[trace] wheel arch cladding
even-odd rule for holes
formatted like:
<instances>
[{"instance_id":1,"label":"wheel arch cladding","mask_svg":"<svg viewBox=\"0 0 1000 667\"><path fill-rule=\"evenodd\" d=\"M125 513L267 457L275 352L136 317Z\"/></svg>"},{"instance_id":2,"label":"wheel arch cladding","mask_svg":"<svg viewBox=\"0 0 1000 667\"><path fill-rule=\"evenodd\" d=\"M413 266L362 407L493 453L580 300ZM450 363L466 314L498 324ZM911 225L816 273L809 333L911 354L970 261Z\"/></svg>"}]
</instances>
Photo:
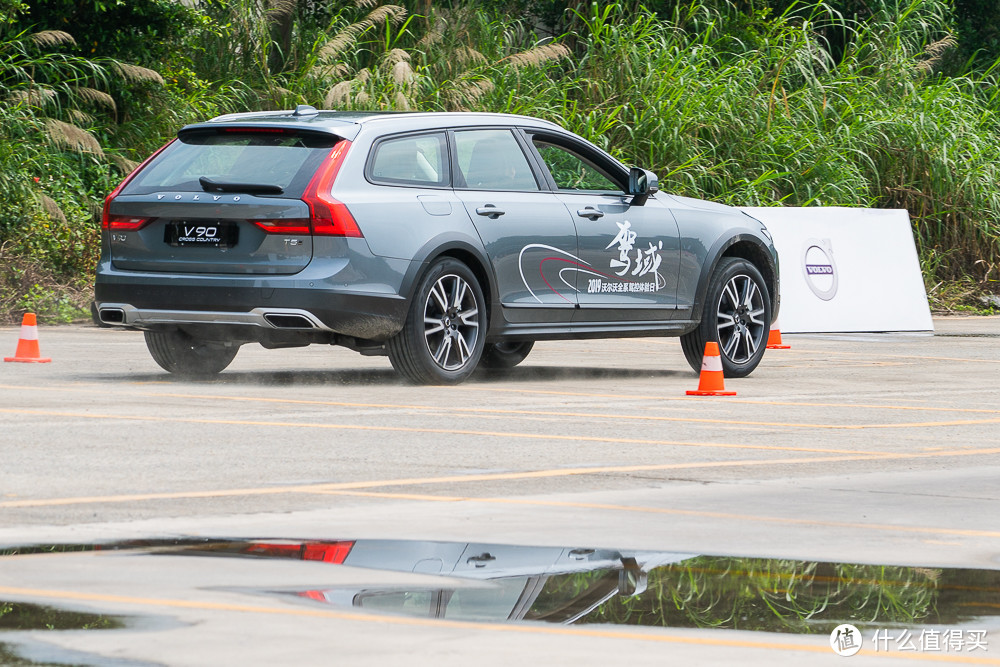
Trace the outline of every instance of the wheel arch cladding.
<instances>
[{"instance_id":1,"label":"wheel arch cladding","mask_svg":"<svg viewBox=\"0 0 1000 667\"><path fill-rule=\"evenodd\" d=\"M754 264L761 273L767 285L772 303L776 302L776 295L777 287L775 267L766 249L755 243L748 240L743 240L735 243L725 250L722 256L742 258Z\"/></svg>"},{"instance_id":2,"label":"wheel arch cladding","mask_svg":"<svg viewBox=\"0 0 1000 667\"><path fill-rule=\"evenodd\" d=\"M478 246L477 241L462 235L443 234L427 240L412 256L410 266L400 284L399 294L407 299L411 298L420 280L433 263L443 257L451 257L463 262L472 269L477 278L481 280L481 286L487 299L492 296L492 284L488 279L490 273L484 268L489 263L484 249Z\"/></svg>"},{"instance_id":3,"label":"wheel arch cladding","mask_svg":"<svg viewBox=\"0 0 1000 667\"><path fill-rule=\"evenodd\" d=\"M693 314L694 318L700 320L703 311L709 283L711 277L715 272L719 263L723 257L735 257L749 261L759 270L767 285L772 306L772 320L776 317L778 300L777 295L778 288L776 267L766 247L755 237L746 235L739 235L731 238L718 249L712 262L707 262L703 265Z\"/></svg>"},{"instance_id":4,"label":"wheel arch cladding","mask_svg":"<svg viewBox=\"0 0 1000 667\"><path fill-rule=\"evenodd\" d=\"M487 328L489 328L489 323L493 321L492 310L495 301L493 293L493 285L489 273L480 257L471 251L460 247L453 247L442 251L430 260L429 265L444 257L450 257L464 263L474 273L486 302L487 318Z\"/></svg>"}]
</instances>

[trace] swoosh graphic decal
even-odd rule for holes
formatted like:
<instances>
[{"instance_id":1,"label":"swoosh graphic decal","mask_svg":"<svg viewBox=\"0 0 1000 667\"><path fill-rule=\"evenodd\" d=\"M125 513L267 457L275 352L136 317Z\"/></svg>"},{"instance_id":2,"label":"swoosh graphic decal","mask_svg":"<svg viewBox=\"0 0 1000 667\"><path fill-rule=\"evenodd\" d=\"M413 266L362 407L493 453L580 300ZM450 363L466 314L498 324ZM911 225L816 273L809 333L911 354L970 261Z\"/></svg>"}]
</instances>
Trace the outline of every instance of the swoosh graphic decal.
<instances>
[{"instance_id":1,"label":"swoosh graphic decal","mask_svg":"<svg viewBox=\"0 0 1000 667\"><path fill-rule=\"evenodd\" d=\"M518 262L520 275L523 283L530 294L539 303L543 303L542 301L531 288L525 277L523 262L523 256L525 252L531 249L543 249L555 252L571 259L565 260L555 257L550 257L542 260L539 264L539 273L541 278L551 290L565 300L569 301L566 297L561 294L551 286L542 274L541 268L545 261L551 260L570 261L580 263L581 266L590 266L587 262L572 254L559 248L543 244L530 244L523 247L519 254L519 258Z\"/></svg>"},{"instance_id":2,"label":"swoosh graphic decal","mask_svg":"<svg viewBox=\"0 0 1000 667\"><path fill-rule=\"evenodd\" d=\"M565 278L564 272L573 271L607 279L615 282L634 283L638 281L624 279L619 276L595 270L591 265L581 258L559 248L543 244L530 244L523 247L519 254L519 269L523 284L534 299L539 303L544 303L532 289L526 280L523 263L523 256L529 249L542 249L558 253L563 256L559 257L550 256L543 258L539 263L539 275L546 286L563 300L573 304L573 302L551 285L544 275L542 266L547 262L555 261L573 265L565 267L559 270L558 275L560 281L575 292L579 293L580 289ZM653 272L656 292L665 286L665 280L659 272Z\"/></svg>"}]
</instances>

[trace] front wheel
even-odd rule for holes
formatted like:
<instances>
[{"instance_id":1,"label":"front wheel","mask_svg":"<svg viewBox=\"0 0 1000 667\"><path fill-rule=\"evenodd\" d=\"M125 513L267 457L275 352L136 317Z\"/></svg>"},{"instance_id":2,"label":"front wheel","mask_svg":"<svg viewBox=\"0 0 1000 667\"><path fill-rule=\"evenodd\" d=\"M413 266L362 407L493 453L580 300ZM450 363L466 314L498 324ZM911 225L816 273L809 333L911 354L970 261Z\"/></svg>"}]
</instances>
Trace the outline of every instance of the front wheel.
<instances>
[{"instance_id":1,"label":"front wheel","mask_svg":"<svg viewBox=\"0 0 1000 667\"><path fill-rule=\"evenodd\" d=\"M396 335L387 341L386 348L391 363L395 369L414 382L422 384L456 384L463 381L475 370L484 349L487 321L484 295L475 276L464 263L452 258L445 257L433 264L424 276L415 291L403 329Z\"/></svg>"},{"instance_id":2,"label":"front wheel","mask_svg":"<svg viewBox=\"0 0 1000 667\"><path fill-rule=\"evenodd\" d=\"M238 343L199 340L180 330L144 332L147 347L155 362L165 370L176 374L188 376L212 376L224 370L234 359L239 349Z\"/></svg>"},{"instance_id":3,"label":"front wheel","mask_svg":"<svg viewBox=\"0 0 1000 667\"><path fill-rule=\"evenodd\" d=\"M689 363L697 371L701 369L705 345L710 340L718 343L725 377L745 377L756 368L763 356L771 320L771 299L765 282L759 270L747 260L733 257L724 257L720 261L710 281L701 322L696 329L681 337L682 348Z\"/></svg>"}]
</instances>

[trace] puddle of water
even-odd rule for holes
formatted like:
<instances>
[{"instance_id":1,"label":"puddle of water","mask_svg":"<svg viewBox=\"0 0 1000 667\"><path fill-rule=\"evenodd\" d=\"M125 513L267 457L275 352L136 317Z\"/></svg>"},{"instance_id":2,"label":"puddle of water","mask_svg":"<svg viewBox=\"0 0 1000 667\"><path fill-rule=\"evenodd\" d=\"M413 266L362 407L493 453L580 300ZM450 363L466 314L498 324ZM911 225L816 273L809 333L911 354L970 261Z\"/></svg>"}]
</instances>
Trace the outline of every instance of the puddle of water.
<instances>
[{"instance_id":1,"label":"puddle of water","mask_svg":"<svg viewBox=\"0 0 1000 667\"><path fill-rule=\"evenodd\" d=\"M125 627L120 618L116 617L82 612L68 611L46 606L25 603L0 601L0 630L77 630L111 629Z\"/></svg>"},{"instance_id":2,"label":"puddle of water","mask_svg":"<svg viewBox=\"0 0 1000 667\"><path fill-rule=\"evenodd\" d=\"M125 625L120 617L64 610L46 606L25 603L0 601L0 632L16 630L92 630L121 628ZM39 662L23 657L0 643L0 665L7 667L31 667L76 664L63 662Z\"/></svg>"},{"instance_id":3,"label":"puddle of water","mask_svg":"<svg viewBox=\"0 0 1000 667\"><path fill-rule=\"evenodd\" d=\"M56 665L64 665L67 663L36 662L22 657L16 653L7 649L4 644L0 643L0 665L7 667L46 667Z\"/></svg>"},{"instance_id":4,"label":"puddle of water","mask_svg":"<svg viewBox=\"0 0 1000 667\"><path fill-rule=\"evenodd\" d=\"M577 548L535 547L488 544L379 540L310 541L265 539L257 540L153 540L96 546L76 545L0 550L0 557L28 553L94 550L135 550L145 553L205 557L294 559L383 570L441 575L440 585L412 587L365 585L296 591L292 594L320 603L384 613L473 621L535 621L568 624L602 623L670 627L731 629L791 633L828 633L842 623L852 623L864 632L881 628L911 629L994 626L1000 613L1000 570L933 568L708 556L684 553Z\"/></svg>"},{"instance_id":5,"label":"puddle of water","mask_svg":"<svg viewBox=\"0 0 1000 667\"><path fill-rule=\"evenodd\" d=\"M999 612L990 606L1000 597L1000 572L717 557L702 556L649 571L647 591L637 596L614 595L578 621L585 623L605 623L697 628L703 627L791 633L829 633L841 623L851 623L861 629L934 627L967 624ZM546 584L554 592L580 585L570 577L555 577Z\"/></svg>"}]
</instances>

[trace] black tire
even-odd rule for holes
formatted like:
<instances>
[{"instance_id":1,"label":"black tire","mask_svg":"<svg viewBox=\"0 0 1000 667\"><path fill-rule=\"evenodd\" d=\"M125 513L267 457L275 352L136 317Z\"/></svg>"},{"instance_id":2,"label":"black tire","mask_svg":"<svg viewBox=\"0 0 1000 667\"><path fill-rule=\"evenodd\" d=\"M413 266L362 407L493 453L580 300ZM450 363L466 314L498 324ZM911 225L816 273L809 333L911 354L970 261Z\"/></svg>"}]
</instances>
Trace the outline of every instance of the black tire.
<instances>
[{"instance_id":1,"label":"black tire","mask_svg":"<svg viewBox=\"0 0 1000 667\"><path fill-rule=\"evenodd\" d=\"M484 296L476 276L465 264L453 258L445 257L434 263L423 277L414 293L403 330L387 341L386 348L391 363L395 369L411 381L420 384L457 384L469 377L479 363L485 344L487 316Z\"/></svg>"},{"instance_id":2,"label":"black tire","mask_svg":"<svg viewBox=\"0 0 1000 667\"><path fill-rule=\"evenodd\" d=\"M163 369L175 374L194 377L216 375L230 365L239 350L240 343L208 341L195 338L180 330L170 331L145 331L144 335L148 350L156 363Z\"/></svg>"},{"instance_id":3,"label":"black tire","mask_svg":"<svg viewBox=\"0 0 1000 667\"><path fill-rule=\"evenodd\" d=\"M724 257L719 262L710 280L701 321L697 328L681 337L682 350L693 370L700 371L706 342L713 341L719 344L724 377L745 377L755 369L763 357L771 321L772 307L770 293L760 272L750 261L733 257Z\"/></svg>"},{"instance_id":4,"label":"black tire","mask_svg":"<svg viewBox=\"0 0 1000 667\"><path fill-rule=\"evenodd\" d=\"M519 341L515 342L503 342L491 344L486 344L479 365L484 368L496 370L513 368L525 359L533 348L534 341Z\"/></svg>"}]
</instances>

